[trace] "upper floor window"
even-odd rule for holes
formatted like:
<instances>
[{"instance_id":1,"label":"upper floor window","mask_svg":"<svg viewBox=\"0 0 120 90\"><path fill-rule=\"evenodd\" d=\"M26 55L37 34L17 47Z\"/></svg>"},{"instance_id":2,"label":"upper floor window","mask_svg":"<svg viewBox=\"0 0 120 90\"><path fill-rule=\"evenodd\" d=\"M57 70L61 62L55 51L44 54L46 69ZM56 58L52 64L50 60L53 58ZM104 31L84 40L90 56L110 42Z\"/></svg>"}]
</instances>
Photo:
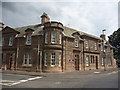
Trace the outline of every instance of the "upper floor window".
<instances>
[{"instance_id":1,"label":"upper floor window","mask_svg":"<svg viewBox=\"0 0 120 90\"><path fill-rule=\"evenodd\" d=\"M12 46L13 44L13 37L10 37L9 40L9 46Z\"/></svg>"},{"instance_id":2,"label":"upper floor window","mask_svg":"<svg viewBox=\"0 0 120 90\"><path fill-rule=\"evenodd\" d=\"M60 34L59 37L59 44L61 44L62 40L62 34Z\"/></svg>"},{"instance_id":3,"label":"upper floor window","mask_svg":"<svg viewBox=\"0 0 120 90\"><path fill-rule=\"evenodd\" d=\"M95 41L94 46L95 44L95 50L97 50L97 43Z\"/></svg>"},{"instance_id":4,"label":"upper floor window","mask_svg":"<svg viewBox=\"0 0 120 90\"><path fill-rule=\"evenodd\" d=\"M31 45L31 34L28 34L26 40L26 45Z\"/></svg>"},{"instance_id":5,"label":"upper floor window","mask_svg":"<svg viewBox=\"0 0 120 90\"><path fill-rule=\"evenodd\" d=\"M51 43L56 43L56 32L54 30L51 34Z\"/></svg>"},{"instance_id":6,"label":"upper floor window","mask_svg":"<svg viewBox=\"0 0 120 90\"><path fill-rule=\"evenodd\" d=\"M48 33L46 31L45 36L45 43L48 43Z\"/></svg>"},{"instance_id":7,"label":"upper floor window","mask_svg":"<svg viewBox=\"0 0 120 90\"><path fill-rule=\"evenodd\" d=\"M25 55L24 53L24 58L23 65L28 66L32 66L31 58L31 54L26 53Z\"/></svg>"},{"instance_id":8,"label":"upper floor window","mask_svg":"<svg viewBox=\"0 0 120 90\"><path fill-rule=\"evenodd\" d=\"M45 53L44 58L44 66L47 66L48 62L47 64L48 60L48 53Z\"/></svg>"},{"instance_id":9,"label":"upper floor window","mask_svg":"<svg viewBox=\"0 0 120 90\"><path fill-rule=\"evenodd\" d=\"M86 48L89 48L88 40L86 40L85 43L86 44Z\"/></svg>"},{"instance_id":10,"label":"upper floor window","mask_svg":"<svg viewBox=\"0 0 120 90\"><path fill-rule=\"evenodd\" d=\"M89 66L89 56L87 54L86 59L86 66Z\"/></svg>"},{"instance_id":11,"label":"upper floor window","mask_svg":"<svg viewBox=\"0 0 120 90\"><path fill-rule=\"evenodd\" d=\"M75 47L78 47L78 39L75 39L74 42Z\"/></svg>"},{"instance_id":12,"label":"upper floor window","mask_svg":"<svg viewBox=\"0 0 120 90\"><path fill-rule=\"evenodd\" d=\"M51 56L51 66L55 66L56 62L55 57L55 53L52 53Z\"/></svg>"}]
</instances>

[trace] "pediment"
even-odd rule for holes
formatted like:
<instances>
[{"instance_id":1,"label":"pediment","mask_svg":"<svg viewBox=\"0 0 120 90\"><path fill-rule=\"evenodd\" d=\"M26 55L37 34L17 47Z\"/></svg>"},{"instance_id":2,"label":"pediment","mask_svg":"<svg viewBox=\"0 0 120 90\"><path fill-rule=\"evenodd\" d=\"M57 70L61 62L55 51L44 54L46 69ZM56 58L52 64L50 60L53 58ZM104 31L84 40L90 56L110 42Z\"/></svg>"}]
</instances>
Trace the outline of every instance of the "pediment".
<instances>
[{"instance_id":1,"label":"pediment","mask_svg":"<svg viewBox=\"0 0 120 90\"><path fill-rule=\"evenodd\" d=\"M80 33L79 32L75 32L71 35L79 35L80 37Z\"/></svg>"},{"instance_id":2,"label":"pediment","mask_svg":"<svg viewBox=\"0 0 120 90\"><path fill-rule=\"evenodd\" d=\"M14 29L10 27L6 26L4 29L3 27L2 34L12 33L16 33L19 34L21 32L19 32Z\"/></svg>"}]
</instances>

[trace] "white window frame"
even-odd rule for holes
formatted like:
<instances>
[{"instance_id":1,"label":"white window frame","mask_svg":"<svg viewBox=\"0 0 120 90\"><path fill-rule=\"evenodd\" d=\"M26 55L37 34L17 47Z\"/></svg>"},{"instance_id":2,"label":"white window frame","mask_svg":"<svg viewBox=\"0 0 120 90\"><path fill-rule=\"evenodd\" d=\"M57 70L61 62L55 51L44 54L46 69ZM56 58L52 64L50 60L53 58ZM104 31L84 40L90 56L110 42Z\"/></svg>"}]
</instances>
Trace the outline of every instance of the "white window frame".
<instances>
[{"instance_id":1,"label":"white window frame","mask_svg":"<svg viewBox=\"0 0 120 90\"><path fill-rule=\"evenodd\" d=\"M75 37L74 42L75 47L78 47L78 39L76 38Z\"/></svg>"},{"instance_id":2,"label":"white window frame","mask_svg":"<svg viewBox=\"0 0 120 90\"><path fill-rule=\"evenodd\" d=\"M102 66L104 66L104 58L102 58L101 63Z\"/></svg>"},{"instance_id":3,"label":"white window frame","mask_svg":"<svg viewBox=\"0 0 120 90\"><path fill-rule=\"evenodd\" d=\"M61 64L62 56L61 58L62 55L60 53L59 58L59 66L60 68Z\"/></svg>"},{"instance_id":4,"label":"white window frame","mask_svg":"<svg viewBox=\"0 0 120 90\"><path fill-rule=\"evenodd\" d=\"M23 66L32 66L31 56L32 55L27 53L23 55L25 56L24 57ZM25 62L26 62L26 63L25 64Z\"/></svg>"},{"instance_id":5,"label":"white window frame","mask_svg":"<svg viewBox=\"0 0 120 90\"><path fill-rule=\"evenodd\" d=\"M109 57L108 61L108 65L111 66L112 65L112 61Z\"/></svg>"},{"instance_id":6,"label":"white window frame","mask_svg":"<svg viewBox=\"0 0 120 90\"><path fill-rule=\"evenodd\" d=\"M85 62L86 66L89 66L89 56L87 54L86 59L86 64Z\"/></svg>"},{"instance_id":7,"label":"white window frame","mask_svg":"<svg viewBox=\"0 0 120 90\"><path fill-rule=\"evenodd\" d=\"M103 51L103 45L101 45L101 51Z\"/></svg>"},{"instance_id":8,"label":"white window frame","mask_svg":"<svg viewBox=\"0 0 120 90\"><path fill-rule=\"evenodd\" d=\"M95 41L94 45L95 43L95 50L97 50L97 43Z\"/></svg>"},{"instance_id":9,"label":"white window frame","mask_svg":"<svg viewBox=\"0 0 120 90\"><path fill-rule=\"evenodd\" d=\"M52 44L56 43L56 32L54 31L52 32L51 33L51 43L54 43Z\"/></svg>"},{"instance_id":10,"label":"white window frame","mask_svg":"<svg viewBox=\"0 0 120 90\"><path fill-rule=\"evenodd\" d=\"M26 41L26 45L31 45L32 41L32 35L31 34L27 34Z\"/></svg>"},{"instance_id":11,"label":"white window frame","mask_svg":"<svg viewBox=\"0 0 120 90\"><path fill-rule=\"evenodd\" d=\"M85 42L86 48L89 48L89 44L87 39Z\"/></svg>"},{"instance_id":12,"label":"white window frame","mask_svg":"<svg viewBox=\"0 0 120 90\"><path fill-rule=\"evenodd\" d=\"M44 66L47 66L48 64L48 53L45 53L44 56Z\"/></svg>"},{"instance_id":13,"label":"white window frame","mask_svg":"<svg viewBox=\"0 0 120 90\"><path fill-rule=\"evenodd\" d=\"M13 38L12 35L9 39L9 46L13 46Z\"/></svg>"},{"instance_id":14,"label":"white window frame","mask_svg":"<svg viewBox=\"0 0 120 90\"><path fill-rule=\"evenodd\" d=\"M59 37L59 44L63 43L62 42L62 34L60 34Z\"/></svg>"},{"instance_id":15,"label":"white window frame","mask_svg":"<svg viewBox=\"0 0 120 90\"><path fill-rule=\"evenodd\" d=\"M55 55L57 55L55 53L51 53L51 67L54 67L56 64L56 59ZM53 65L53 63L54 63L54 64Z\"/></svg>"},{"instance_id":16,"label":"white window frame","mask_svg":"<svg viewBox=\"0 0 120 90\"><path fill-rule=\"evenodd\" d=\"M46 32L45 35L45 42L47 45L48 41L48 32Z\"/></svg>"}]
</instances>

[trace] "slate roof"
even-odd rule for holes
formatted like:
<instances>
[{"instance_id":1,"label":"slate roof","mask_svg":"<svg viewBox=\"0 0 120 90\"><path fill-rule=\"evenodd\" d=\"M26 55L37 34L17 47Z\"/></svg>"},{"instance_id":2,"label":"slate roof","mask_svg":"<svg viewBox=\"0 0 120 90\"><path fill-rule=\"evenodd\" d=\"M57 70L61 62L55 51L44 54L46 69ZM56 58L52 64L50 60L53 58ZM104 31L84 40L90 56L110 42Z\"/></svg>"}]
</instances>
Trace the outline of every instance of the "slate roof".
<instances>
[{"instance_id":1,"label":"slate roof","mask_svg":"<svg viewBox=\"0 0 120 90\"><path fill-rule=\"evenodd\" d=\"M25 34L25 30L29 28L34 30L34 33L31 35L35 36L33 35L39 35L39 32L43 30L43 26L40 24L35 24L37 25L32 25L26 26L15 28L15 30L20 32L21 33L17 36L19 37L23 37ZM71 35L76 32L77 32L81 35L83 35L94 38L98 39L102 39L101 38L96 36L85 33L71 28L65 26L63 27L64 29L63 34L68 37L75 38Z\"/></svg>"},{"instance_id":2,"label":"slate roof","mask_svg":"<svg viewBox=\"0 0 120 90\"><path fill-rule=\"evenodd\" d=\"M39 32L43 30L43 26L42 28L41 24L36 24L38 25L32 25L21 27L15 28L15 30L20 32L20 34L18 34L18 37L23 37L25 34L26 33L25 30L29 28L34 30L34 33L31 35L35 36L33 35L39 35Z\"/></svg>"}]
</instances>

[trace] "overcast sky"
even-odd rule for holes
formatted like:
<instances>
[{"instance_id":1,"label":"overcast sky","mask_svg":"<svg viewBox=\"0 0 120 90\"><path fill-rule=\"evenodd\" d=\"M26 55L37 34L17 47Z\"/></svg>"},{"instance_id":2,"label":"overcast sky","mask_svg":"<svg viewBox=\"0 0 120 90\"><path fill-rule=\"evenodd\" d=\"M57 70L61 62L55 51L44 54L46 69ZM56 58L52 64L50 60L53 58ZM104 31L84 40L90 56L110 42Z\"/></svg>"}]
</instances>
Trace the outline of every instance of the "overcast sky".
<instances>
[{"instance_id":1,"label":"overcast sky","mask_svg":"<svg viewBox=\"0 0 120 90\"><path fill-rule=\"evenodd\" d=\"M46 12L50 18L51 20L56 21L62 22L64 26L66 26L85 32L94 35L99 36L102 32L103 29L107 29L106 34L107 36L111 34L116 30L118 29L118 2L57 2L53 1L55 2L3 2L0 5L2 8L2 19L0 16L0 21L3 21L4 24L9 26L14 27L12 28L19 27L29 25L39 24L40 22L40 17L44 11L45 12ZM0 10L1 12L1 8Z\"/></svg>"}]
</instances>

